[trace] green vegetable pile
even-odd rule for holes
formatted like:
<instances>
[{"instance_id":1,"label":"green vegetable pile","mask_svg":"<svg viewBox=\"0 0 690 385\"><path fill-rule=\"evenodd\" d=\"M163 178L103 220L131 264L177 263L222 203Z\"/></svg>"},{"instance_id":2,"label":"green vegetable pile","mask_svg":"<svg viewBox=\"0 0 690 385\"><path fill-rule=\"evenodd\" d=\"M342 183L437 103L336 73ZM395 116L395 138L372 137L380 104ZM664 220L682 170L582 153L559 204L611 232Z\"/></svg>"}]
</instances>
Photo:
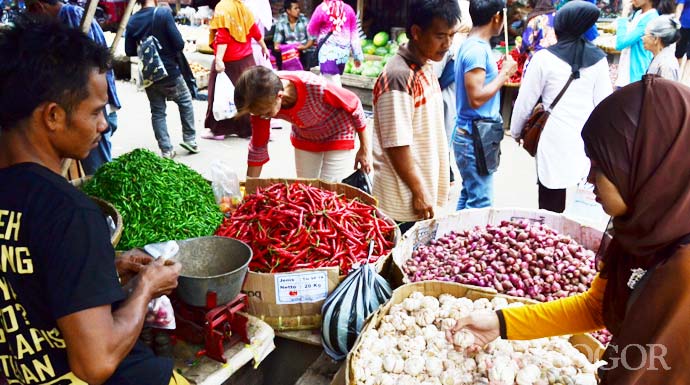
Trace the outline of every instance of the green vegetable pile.
<instances>
[{"instance_id":1,"label":"green vegetable pile","mask_svg":"<svg viewBox=\"0 0 690 385\"><path fill-rule=\"evenodd\" d=\"M118 248L125 250L146 245L152 243L213 235L223 219L210 185L199 173L184 165L171 160L162 158L150 151L142 149L138 149L119 157L113 161L104 165L95 173L94 177L83 186L83 190L86 194L106 200L115 206L122 216L124 224L123 232Z\"/></svg>"}]
</instances>

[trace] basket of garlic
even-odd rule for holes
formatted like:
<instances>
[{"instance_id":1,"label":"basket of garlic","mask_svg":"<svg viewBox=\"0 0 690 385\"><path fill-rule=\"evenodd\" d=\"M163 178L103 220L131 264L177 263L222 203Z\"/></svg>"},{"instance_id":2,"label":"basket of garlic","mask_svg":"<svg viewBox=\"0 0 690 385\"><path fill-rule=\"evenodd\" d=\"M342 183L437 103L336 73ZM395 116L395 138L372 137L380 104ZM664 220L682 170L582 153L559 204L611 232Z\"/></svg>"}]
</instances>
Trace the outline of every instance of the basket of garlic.
<instances>
[{"instance_id":1,"label":"basket of garlic","mask_svg":"<svg viewBox=\"0 0 690 385\"><path fill-rule=\"evenodd\" d=\"M553 384L596 385L596 368L604 347L590 335L545 338L531 341L509 341L498 339L479 352L471 356L463 352L475 341L470 333L456 333L452 344L446 338L446 331L454 326L456 319L482 309L494 310L509 306L521 306L524 299L497 294L489 289L437 281L428 281L401 286L395 291L390 301L373 314L364 327L354 347L348 356L346 366L346 385L511 385L540 385Z\"/></svg>"}]
</instances>

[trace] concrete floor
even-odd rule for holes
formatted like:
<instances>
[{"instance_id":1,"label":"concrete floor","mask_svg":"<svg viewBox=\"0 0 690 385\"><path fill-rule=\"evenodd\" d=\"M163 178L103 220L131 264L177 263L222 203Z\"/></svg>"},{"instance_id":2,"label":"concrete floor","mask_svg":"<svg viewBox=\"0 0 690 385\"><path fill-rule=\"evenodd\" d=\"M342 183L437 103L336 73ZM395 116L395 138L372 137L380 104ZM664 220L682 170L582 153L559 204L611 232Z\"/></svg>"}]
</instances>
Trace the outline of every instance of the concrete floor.
<instances>
[{"instance_id":1,"label":"concrete floor","mask_svg":"<svg viewBox=\"0 0 690 385\"><path fill-rule=\"evenodd\" d=\"M501 165L495 176L495 207L506 207L537 208L537 190L534 160L511 139L507 137L502 144L502 153ZM167 118L169 134L178 154L176 160L189 166L209 178L211 163L220 160L231 165L243 180L246 173L246 166L248 139L230 137L222 141L197 139L201 152L193 155L188 153L178 145L182 140L181 126L177 106L174 102L168 102ZM117 156L137 148L145 148L159 153L151 125L149 104L145 92L137 90L132 83L117 81L117 89L123 107L118 113L118 129L112 139L113 145L113 155ZM271 131L270 153L272 160L264 166L262 177L295 177L294 152L289 140L290 128L285 124L285 128ZM203 124L207 103L200 101L193 101L197 134L199 136L206 131ZM448 212L454 211L460 188L460 180L454 184L448 204L443 211Z\"/></svg>"}]
</instances>

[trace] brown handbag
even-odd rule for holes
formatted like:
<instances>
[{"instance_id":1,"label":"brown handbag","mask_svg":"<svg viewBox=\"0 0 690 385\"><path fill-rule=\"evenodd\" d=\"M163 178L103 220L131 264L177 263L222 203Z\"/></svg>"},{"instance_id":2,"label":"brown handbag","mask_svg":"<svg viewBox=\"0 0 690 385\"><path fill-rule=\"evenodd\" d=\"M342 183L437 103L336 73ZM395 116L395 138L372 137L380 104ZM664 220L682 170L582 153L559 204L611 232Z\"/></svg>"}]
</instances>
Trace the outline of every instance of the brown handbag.
<instances>
[{"instance_id":1,"label":"brown handbag","mask_svg":"<svg viewBox=\"0 0 690 385\"><path fill-rule=\"evenodd\" d=\"M575 77L575 73L572 73L567 82L555 99L548 110L544 107L543 103L538 102L534 108L530 117L527 121L523 129L519 139L522 141L523 148L532 156L536 156L539 141L540 137L552 110L553 110Z\"/></svg>"}]
</instances>

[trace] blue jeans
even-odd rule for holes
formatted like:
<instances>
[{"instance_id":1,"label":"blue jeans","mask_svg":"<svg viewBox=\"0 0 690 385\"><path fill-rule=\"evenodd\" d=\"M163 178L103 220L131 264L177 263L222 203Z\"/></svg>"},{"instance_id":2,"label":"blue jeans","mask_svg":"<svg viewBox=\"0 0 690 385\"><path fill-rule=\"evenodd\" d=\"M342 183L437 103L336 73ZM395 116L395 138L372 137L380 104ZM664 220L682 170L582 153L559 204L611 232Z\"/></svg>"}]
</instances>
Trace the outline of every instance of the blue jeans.
<instances>
[{"instance_id":1,"label":"blue jeans","mask_svg":"<svg viewBox=\"0 0 690 385\"><path fill-rule=\"evenodd\" d=\"M112 161L112 154L111 156L112 145L110 139L111 137L117 129L117 113L113 112L106 114L104 108L104 112L108 125L108 129L103 133L100 141L97 147L91 151L87 157L81 161L82 166L86 175L93 175L102 164Z\"/></svg>"},{"instance_id":2,"label":"blue jeans","mask_svg":"<svg viewBox=\"0 0 690 385\"><path fill-rule=\"evenodd\" d=\"M195 141L194 117L191 94L182 76L180 75L174 79L167 78L151 85L145 89L150 103L152 124L154 133L159 146L160 150L165 152L173 150L167 128L166 117L166 100L172 100L178 105L182 126L184 142L191 142Z\"/></svg>"},{"instance_id":3,"label":"blue jeans","mask_svg":"<svg viewBox=\"0 0 690 385\"><path fill-rule=\"evenodd\" d=\"M477 208L488 207L492 205L493 191L493 174L486 176L482 176L478 174L475 152L471 136L465 135L459 132L456 127L453 137L453 146L456 159L456 163L462 179L462 188L459 200L456 208L458 211L468 208Z\"/></svg>"}]
</instances>

